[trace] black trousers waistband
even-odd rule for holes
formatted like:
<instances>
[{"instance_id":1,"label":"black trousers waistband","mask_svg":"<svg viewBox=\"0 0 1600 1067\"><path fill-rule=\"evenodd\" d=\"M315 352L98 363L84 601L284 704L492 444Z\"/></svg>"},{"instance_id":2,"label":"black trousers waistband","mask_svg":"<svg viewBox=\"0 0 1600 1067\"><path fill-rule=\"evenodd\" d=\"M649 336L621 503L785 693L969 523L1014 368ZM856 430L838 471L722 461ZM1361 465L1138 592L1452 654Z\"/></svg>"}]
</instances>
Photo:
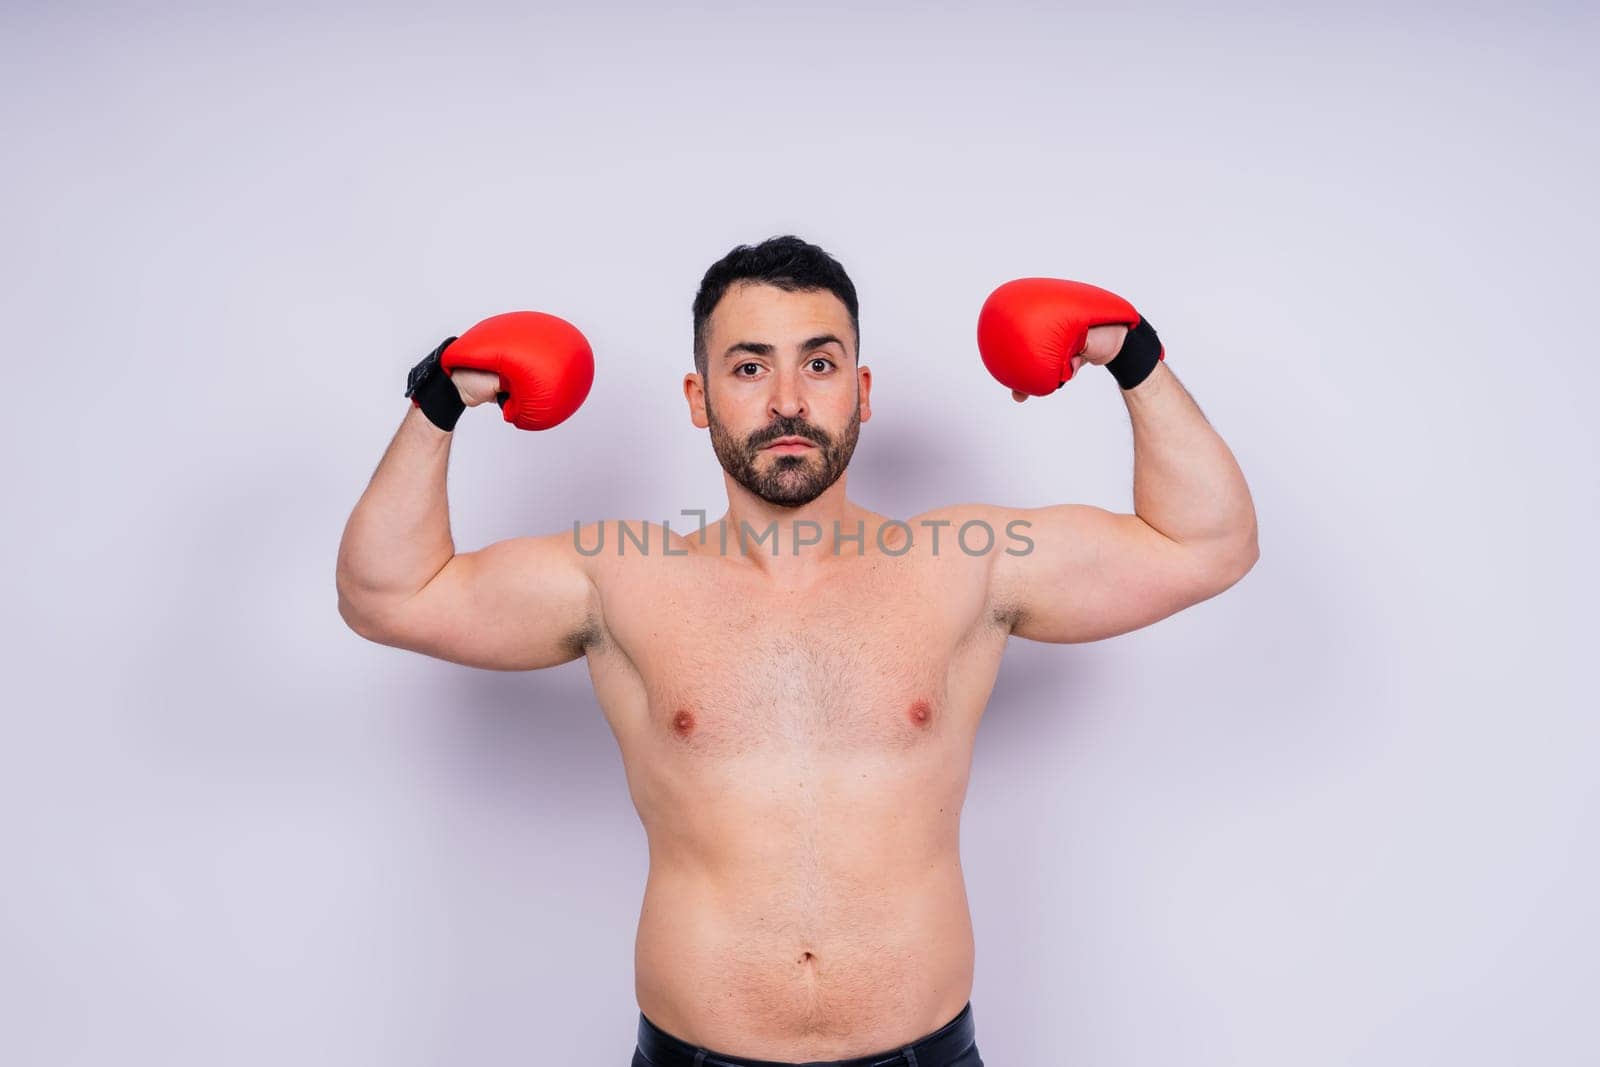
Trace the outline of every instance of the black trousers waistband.
<instances>
[{"instance_id":1,"label":"black trousers waistband","mask_svg":"<svg viewBox=\"0 0 1600 1067\"><path fill-rule=\"evenodd\" d=\"M688 1043L660 1029L641 1013L638 1027L637 1048L653 1067L943 1067L958 1063L958 1058L972 1049L975 1043L975 1029L970 1001L955 1018L935 1031L905 1046L847 1060L815 1061L799 1064L743 1058L717 1052ZM979 1062L975 1058L959 1062Z\"/></svg>"}]
</instances>

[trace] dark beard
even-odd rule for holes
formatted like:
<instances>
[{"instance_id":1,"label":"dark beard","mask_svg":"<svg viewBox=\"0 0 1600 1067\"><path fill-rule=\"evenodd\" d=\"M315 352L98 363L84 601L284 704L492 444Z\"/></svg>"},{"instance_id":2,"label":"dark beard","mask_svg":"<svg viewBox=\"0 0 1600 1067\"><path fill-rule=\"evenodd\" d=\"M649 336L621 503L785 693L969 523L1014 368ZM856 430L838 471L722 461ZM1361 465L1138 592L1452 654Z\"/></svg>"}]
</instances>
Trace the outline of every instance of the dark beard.
<instances>
[{"instance_id":1,"label":"dark beard","mask_svg":"<svg viewBox=\"0 0 1600 1067\"><path fill-rule=\"evenodd\" d=\"M859 403L853 408L850 422L838 439L801 419L780 419L742 441L736 440L715 415L708 394L705 403L713 448L724 470L743 487L767 503L783 507L800 507L814 500L838 480L848 465L858 441L860 424ZM801 436L819 446L807 453L773 455L764 469L758 468L761 447L783 436Z\"/></svg>"}]
</instances>

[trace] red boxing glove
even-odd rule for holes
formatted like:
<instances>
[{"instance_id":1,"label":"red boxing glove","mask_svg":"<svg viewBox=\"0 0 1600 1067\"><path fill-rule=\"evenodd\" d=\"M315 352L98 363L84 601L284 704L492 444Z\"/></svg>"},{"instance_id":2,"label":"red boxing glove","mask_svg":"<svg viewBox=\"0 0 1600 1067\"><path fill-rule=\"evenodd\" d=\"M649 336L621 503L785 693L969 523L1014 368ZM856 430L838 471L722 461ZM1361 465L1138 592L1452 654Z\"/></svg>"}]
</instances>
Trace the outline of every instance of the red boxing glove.
<instances>
[{"instance_id":1,"label":"red boxing glove","mask_svg":"<svg viewBox=\"0 0 1600 1067\"><path fill-rule=\"evenodd\" d=\"M535 311L515 311L483 319L445 347L440 356L440 366L447 372L462 368L498 373L502 391L497 397L505 420L527 431L553 428L573 414L586 398L594 378L593 352L580 330L559 317Z\"/></svg>"},{"instance_id":2,"label":"red boxing glove","mask_svg":"<svg viewBox=\"0 0 1600 1067\"><path fill-rule=\"evenodd\" d=\"M1021 278L1003 284L989 295L978 316L977 338L980 355L989 372L1004 385L1028 395L1043 396L1053 392L1073 376L1072 359L1084 350L1088 329L1104 325L1127 325L1130 331L1120 352L1107 366L1131 355L1130 348L1142 344L1155 349L1156 359L1148 361L1150 367L1164 358L1164 349L1130 303L1111 292L1085 283L1053 278ZM1131 387L1119 376L1124 388Z\"/></svg>"}]
</instances>

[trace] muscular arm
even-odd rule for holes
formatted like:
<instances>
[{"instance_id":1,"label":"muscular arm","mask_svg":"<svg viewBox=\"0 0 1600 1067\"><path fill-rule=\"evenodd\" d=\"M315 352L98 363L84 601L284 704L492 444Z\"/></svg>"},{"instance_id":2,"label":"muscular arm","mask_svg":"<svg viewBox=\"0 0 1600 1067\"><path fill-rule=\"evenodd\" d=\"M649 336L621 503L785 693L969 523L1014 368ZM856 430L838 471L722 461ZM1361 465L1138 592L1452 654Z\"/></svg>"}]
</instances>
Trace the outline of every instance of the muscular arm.
<instances>
[{"instance_id":1,"label":"muscular arm","mask_svg":"<svg viewBox=\"0 0 1600 1067\"><path fill-rule=\"evenodd\" d=\"M473 552L457 554L449 528L446 476L451 434L439 430L416 408L410 409L345 527L335 572L340 614L352 629L371 640L467 665L504 670L529 670L565 662L580 656L599 626L599 597L584 556L577 552L572 533L508 539Z\"/></svg>"},{"instance_id":2,"label":"muscular arm","mask_svg":"<svg viewBox=\"0 0 1600 1067\"><path fill-rule=\"evenodd\" d=\"M1256 517L1245 479L1231 452L1165 363L1161 363L1135 389L1122 391L1133 424L1135 514L1119 514L1088 505L1067 504L1031 509L992 508L988 520L1002 535L1006 524L1020 519L1031 525L1015 528L1034 543L1023 555L995 553L990 594L996 611L1012 619L1012 634L1039 641L1065 643L1097 640L1140 628L1223 592L1250 570L1258 557Z\"/></svg>"}]
</instances>

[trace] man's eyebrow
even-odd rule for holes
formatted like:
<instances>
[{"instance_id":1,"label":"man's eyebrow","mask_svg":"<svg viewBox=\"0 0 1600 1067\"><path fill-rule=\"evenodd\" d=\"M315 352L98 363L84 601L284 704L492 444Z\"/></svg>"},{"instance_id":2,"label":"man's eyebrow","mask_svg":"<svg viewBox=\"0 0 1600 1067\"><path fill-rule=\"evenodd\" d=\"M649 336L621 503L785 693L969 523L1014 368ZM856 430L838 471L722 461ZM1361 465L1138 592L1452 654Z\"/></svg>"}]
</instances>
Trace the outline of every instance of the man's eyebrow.
<instances>
[{"instance_id":1,"label":"man's eyebrow","mask_svg":"<svg viewBox=\"0 0 1600 1067\"><path fill-rule=\"evenodd\" d=\"M768 343L741 341L730 346L725 352L723 357L724 361L741 352L770 357L775 351L775 346ZM808 339L799 347L802 353L811 352L830 343L837 344L848 353L848 349L839 338L831 334L821 334Z\"/></svg>"}]
</instances>

